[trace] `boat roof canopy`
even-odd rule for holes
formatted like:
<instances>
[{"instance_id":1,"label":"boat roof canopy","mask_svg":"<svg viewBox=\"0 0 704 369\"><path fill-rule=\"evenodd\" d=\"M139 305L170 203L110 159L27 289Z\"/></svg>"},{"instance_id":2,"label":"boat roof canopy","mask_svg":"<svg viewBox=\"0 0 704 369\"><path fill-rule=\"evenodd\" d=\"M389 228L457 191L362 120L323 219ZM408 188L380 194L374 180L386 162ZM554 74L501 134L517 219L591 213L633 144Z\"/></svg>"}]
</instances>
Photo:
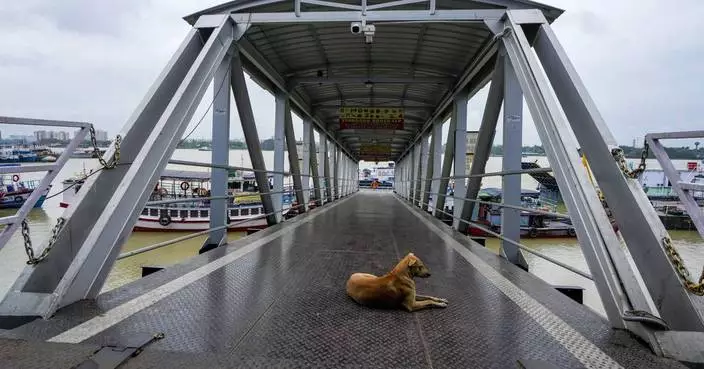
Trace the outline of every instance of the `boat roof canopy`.
<instances>
[{"instance_id":1,"label":"boat roof canopy","mask_svg":"<svg viewBox=\"0 0 704 369\"><path fill-rule=\"evenodd\" d=\"M170 169L166 169L162 172L161 179L174 180L188 180L209 181L211 177L211 172L198 171L178 170ZM255 178L254 173L248 172L240 172L230 171L230 176L234 175L244 180L254 180ZM268 176L269 178L274 177L270 173Z\"/></svg>"}]
</instances>

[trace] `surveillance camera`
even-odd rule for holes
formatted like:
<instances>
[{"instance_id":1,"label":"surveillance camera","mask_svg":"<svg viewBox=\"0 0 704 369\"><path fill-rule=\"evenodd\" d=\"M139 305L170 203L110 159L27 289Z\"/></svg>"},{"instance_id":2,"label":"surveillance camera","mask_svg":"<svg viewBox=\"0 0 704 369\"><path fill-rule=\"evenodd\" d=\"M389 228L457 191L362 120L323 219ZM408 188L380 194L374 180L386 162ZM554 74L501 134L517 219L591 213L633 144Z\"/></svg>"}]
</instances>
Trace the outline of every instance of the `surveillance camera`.
<instances>
[{"instance_id":1,"label":"surveillance camera","mask_svg":"<svg viewBox=\"0 0 704 369\"><path fill-rule=\"evenodd\" d=\"M358 34L361 32L362 28L362 27L361 23L357 22L353 22L352 24L351 22L351 27L350 29L352 34Z\"/></svg>"}]
</instances>

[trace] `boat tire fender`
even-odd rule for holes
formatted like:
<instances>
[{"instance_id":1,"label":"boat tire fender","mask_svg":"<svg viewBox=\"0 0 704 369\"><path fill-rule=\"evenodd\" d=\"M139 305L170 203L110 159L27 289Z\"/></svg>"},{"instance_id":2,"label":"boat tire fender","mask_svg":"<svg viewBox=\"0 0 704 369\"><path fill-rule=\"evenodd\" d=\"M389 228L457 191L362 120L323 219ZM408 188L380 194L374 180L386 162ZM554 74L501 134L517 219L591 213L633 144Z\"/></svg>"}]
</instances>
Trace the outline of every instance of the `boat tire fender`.
<instances>
[{"instance_id":1,"label":"boat tire fender","mask_svg":"<svg viewBox=\"0 0 704 369\"><path fill-rule=\"evenodd\" d=\"M163 226L168 226L171 222L172 221L170 216L167 214L162 214L159 219L159 224Z\"/></svg>"},{"instance_id":2,"label":"boat tire fender","mask_svg":"<svg viewBox=\"0 0 704 369\"><path fill-rule=\"evenodd\" d=\"M12 176L13 183L14 182L18 182L20 179L19 175L16 174Z\"/></svg>"},{"instance_id":3,"label":"boat tire fender","mask_svg":"<svg viewBox=\"0 0 704 369\"><path fill-rule=\"evenodd\" d=\"M538 235L537 229L535 228L531 228L529 231L529 237L534 238L536 238Z\"/></svg>"},{"instance_id":4,"label":"boat tire fender","mask_svg":"<svg viewBox=\"0 0 704 369\"><path fill-rule=\"evenodd\" d=\"M17 203L21 203L25 200L20 196L16 196L14 199L15 202Z\"/></svg>"},{"instance_id":5,"label":"boat tire fender","mask_svg":"<svg viewBox=\"0 0 704 369\"><path fill-rule=\"evenodd\" d=\"M568 231L569 236L573 237L577 235L576 234L575 228L569 228Z\"/></svg>"},{"instance_id":6,"label":"boat tire fender","mask_svg":"<svg viewBox=\"0 0 704 369\"><path fill-rule=\"evenodd\" d=\"M180 183L180 188L184 191L186 191L190 188L190 184L187 182L184 181Z\"/></svg>"}]
</instances>

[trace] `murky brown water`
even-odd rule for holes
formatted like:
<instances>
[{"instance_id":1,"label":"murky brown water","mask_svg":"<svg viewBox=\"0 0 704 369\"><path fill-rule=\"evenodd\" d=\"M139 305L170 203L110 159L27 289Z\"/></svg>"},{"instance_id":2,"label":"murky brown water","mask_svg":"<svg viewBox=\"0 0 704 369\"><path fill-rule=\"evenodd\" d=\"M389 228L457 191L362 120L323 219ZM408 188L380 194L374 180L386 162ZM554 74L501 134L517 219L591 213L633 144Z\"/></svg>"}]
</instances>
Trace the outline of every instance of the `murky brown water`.
<instances>
[{"instance_id":1,"label":"murky brown water","mask_svg":"<svg viewBox=\"0 0 704 369\"><path fill-rule=\"evenodd\" d=\"M142 265L168 266L195 255L206 237L203 236L125 259L116 263L104 288L108 290L140 278ZM577 285L585 288L585 304L595 310L603 314L603 308L592 282L560 267L530 254L524 253L532 273L549 283L557 285ZM576 239L523 239L522 243L567 264L583 270L589 271ZM22 245L22 239L19 231L0 254L0 297L5 292L25 265L26 258ZM704 263L704 242L696 232L682 231L671 231L671 235L692 274L698 276ZM34 209L29 217L33 242L39 244L48 237L57 217L64 211L59 206L61 195L46 201L43 209ZM122 251L129 251L180 236L185 233L145 232L135 232L129 238ZM61 181L84 168L90 169L99 167L96 159L70 159L66 166L59 174L50 195L57 193L62 189ZM175 150L174 159L209 162L211 153L194 150ZM230 164L247 167L251 165L246 151L233 149L230 153ZM486 171L497 171L501 169L501 157L491 157L488 163ZM522 187L534 189L538 183L525 174L522 178ZM500 178L486 178L485 186L500 187ZM267 167L273 167L273 152L265 151L264 156ZM487 242L487 247L498 253L499 241L494 239ZM548 166L547 158L543 157L536 157L523 160L537 160L540 165ZM181 166L168 166L177 169L198 170L207 171L207 169ZM230 233L228 239L233 240L242 237L242 233ZM0 215L14 214L14 210L5 210ZM657 167L657 162L648 163L650 169ZM683 167L684 163L675 163Z\"/></svg>"}]
</instances>

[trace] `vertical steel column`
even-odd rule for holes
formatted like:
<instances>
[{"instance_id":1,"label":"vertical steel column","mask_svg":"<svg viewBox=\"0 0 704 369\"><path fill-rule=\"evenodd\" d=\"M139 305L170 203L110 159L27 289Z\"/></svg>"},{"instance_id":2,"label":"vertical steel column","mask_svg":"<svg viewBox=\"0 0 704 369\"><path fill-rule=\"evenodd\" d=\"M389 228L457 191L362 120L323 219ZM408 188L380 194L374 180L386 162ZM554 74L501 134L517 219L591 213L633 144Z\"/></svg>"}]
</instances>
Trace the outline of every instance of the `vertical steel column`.
<instances>
[{"instance_id":1,"label":"vertical steel column","mask_svg":"<svg viewBox=\"0 0 704 369\"><path fill-rule=\"evenodd\" d=\"M320 180L320 189L322 197L320 199L320 205L322 206L327 200L327 180L325 168L325 163L326 159L325 152L325 136L323 132L318 132L319 142L316 149L318 160Z\"/></svg>"},{"instance_id":2,"label":"vertical steel column","mask_svg":"<svg viewBox=\"0 0 704 369\"><path fill-rule=\"evenodd\" d=\"M455 141L454 137L456 129L456 125L457 121L454 116L454 110L450 121L450 125L448 131L448 135L445 150L445 154L443 162L442 172L440 177L442 177L439 184L438 191L436 195L435 207L440 211L444 211L449 181L449 177L451 172L454 155L454 151ZM439 218L444 216L444 214L436 211L435 216Z\"/></svg>"},{"instance_id":3,"label":"vertical steel column","mask_svg":"<svg viewBox=\"0 0 704 369\"><path fill-rule=\"evenodd\" d=\"M273 225L277 223L277 217L273 214L274 210L273 201L269 185L265 162L263 156L249 96L244 76L244 72L239 51L234 51L231 63L232 63L231 84L247 147L253 169L258 170L254 173L261 195L261 199L265 213L270 215L266 216L268 225Z\"/></svg>"},{"instance_id":4,"label":"vertical steel column","mask_svg":"<svg viewBox=\"0 0 704 369\"><path fill-rule=\"evenodd\" d=\"M332 196L330 165L330 160L328 152L328 140L326 136L321 132L321 141L323 153L324 170L326 201L331 203L333 200Z\"/></svg>"},{"instance_id":5,"label":"vertical steel column","mask_svg":"<svg viewBox=\"0 0 704 369\"><path fill-rule=\"evenodd\" d=\"M408 159L408 178L409 182L408 191L408 196L409 200L413 205L415 196L416 172L417 165L416 164L419 150L419 146L420 145L416 144L409 154Z\"/></svg>"},{"instance_id":6,"label":"vertical steel column","mask_svg":"<svg viewBox=\"0 0 704 369\"><path fill-rule=\"evenodd\" d=\"M230 58L226 57L216 71L213 81L213 96L212 144L211 161L214 165L229 166L230 107L230 89L225 86L230 77ZM226 224L229 200L223 199L210 200L210 228L218 227ZM227 169L221 168L211 168L211 196L227 196L228 192L227 186L229 174ZM227 229L211 231L208 238L200 249L200 254L227 242Z\"/></svg>"},{"instance_id":7,"label":"vertical steel column","mask_svg":"<svg viewBox=\"0 0 704 369\"><path fill-rule=\"evenodd\" d=\"M313 192L315 196L315 200L316 206L323 206L322 195L322 191L321 182L320 176L322 172L319 168L317 146L315 142L315 131L312 125L312 121L308 118L309 119L304 119L304 128L307 122L308 127L310 159L310 166L312 175L313 185Z\"/></svg>"},{"instance_id":8,"label":"vertical steel column","mask_svg":"<svg viewBox=\"0 0 704 369\"><path fill-rule=\"evenodd\" d=\"M433 132L429 133L430 139L430 143L427 152L425 165L426 167L424 175L424 181L422 182L422 186L423 192L421 198L421 207L424 211L428 211L428 205L432 188L434 172L435 156L436 136L433 128Z\"/></svg>"},{"instance_id":9,"label":"vertical steel column","mask_svg":"<svg viewBox=\"0 0 704 369\"><path fill-rule=\"evenodd\" d=\"M457 121L455 129L455 141L454 176L459 177L466 175L466 156L467 144L466 140L468 93L467 91L461 91L455 98L453 104L453 108L455 112L454 116ZM466 191L466 178L455 178L454 199L453 198L454 208L453 215L456 217L461 214L465 201L461 199ZM459 229L460 222L457 218L453 218L453 228Z\"/></svg>"},{"instance_id":10,"label":"vertical steel column","mask_svg":"<svg viewBox=\"0 0 704 369\"><path fill-rule=\"evenodd\" d=\"M316 171L314 167L314 155L311 150L311 142L314 142L312 132L312 125L310 117L303 117L303 144L302 151L303 157L301 170L304 199L304 207L307 211L310 200L310 194L311 190L310 188L311 178L310 173Z\"/></svg>"},{"instance_id":11,"label":"vertical steel column","mask_svg":"<svg viewBox=\"0 0 704 369\"><path fill-rule=\"evenodd\" d=\"M419 154L417 168L416 172L415 195L413 200L414 204L420 207L422 206L421 202L423 197L423 193L421 192L424 188L423 165L427 156L428 144L427 137L422 137L420 142L419 149Z\"/></svg>"},{"instance_id":12,"label":"vertical steel column","mask_svg":"<svg viewBox=\"0 0 704 369\"><path fill-rule=\"evenodd\" d=\"M297 144L293 127L290 107L290 103L287 99L286 105L284 134L285 133L289 162L290 174L292 177L297 204L301 205L293 212L302 213L306 212L306 202L304 194L297 149ZM306 182L308 179L306 176Z\"/></svg>"},{"instance_id":13,"label":"vertical steel column","mask_svg":"<svg viewBox=\"0 0 704 369\"><path fill-rule=\"evenodd\" d=\"M486 164L490 156L502 103L504 95L504 72L505 56L500 51L495 65L480 127L475 148L475 156L470 171L470 175L476 175L485 173ZM476 199L481 187L482 177L470 177L464 198ZM461 214L461 219L469 221L470 220L476 206L474 202L467 202L463 208ZM468 228L468 224L464 222L460 222L459 231L465 234Z\"/></svg>"},{"instance_id":14,"label":"vertical steel column","mask_svg":"<svg viewBox=\"0 0 704 369\"><path fill-rule=\"evenodd\" d=\"M503 135L503 148L502 171L508 171L521 170L522 150L522 123L523 95L510 62L507 58L505 61L504 84ZM520 241L521 216L520 210L503 207L501 218L501 232L503 237L516 242ZM502 178L502 203L517 206L521 206L521 175L509 175ZM520 250L514 245L502 239L501 244L501 255L516 265L528 271L528 266Z\"/></svg>"},{"instance_id":15,"label":"vertical steel column","mask_svg":"<svg viewBox=\"0 0 704 369\"><path fill-rule=\"evenodd\" d=\"M349 165L349 159L344 153L342 156L343 162L342 160L343 166L343 197L347 196L349 193L350 180Z\"/></svg>"},{"instance_id":16,"label":"vertical steel column","mask_svg":"<svg viewBox=\"0 0 704 369\"><path fill-rule=\"evenodd\" d=\"M287 111L287 104L288 97L282 92L275 93L275 115L274 138L274 171L279 173L273 173L273 194L272 199L277 223L282 221L282 216L281 211L282 209L283 199L282 190L283 192L284 168L284 149L285 123Z\"/></svg>"},{"instance_id":17,"label":"vertical steel column","mask_svg":"<svg viewBox=\"0 0 704 369\"><path fill-rule=\"evenodd\" d=\"M432 135L434 144L433 153L433 163L432 161L433 173L432 178L436 178L431 181L431 187L429 196L432 195L433 206L431 210L434 216L438 216L439 213L435 212L436 207L437 209L438 194L441 182L440 178L442 175L443 149L442 136L442 131L443 123L438 121L433 122Z\"/></svg>"},{"instance_id":18,"label":"vertical steel column","mask_svg":"<svg viewBox=\"0 0 704 369\"><path fill-rule=\"evenodd\" d=\"M333 200L336 200L340 198L340 183L339 179L340 175L340 150L334 142L332 145L332 172L333 178L332 176L333 194Z\"/></svg>"}]
</instances>

